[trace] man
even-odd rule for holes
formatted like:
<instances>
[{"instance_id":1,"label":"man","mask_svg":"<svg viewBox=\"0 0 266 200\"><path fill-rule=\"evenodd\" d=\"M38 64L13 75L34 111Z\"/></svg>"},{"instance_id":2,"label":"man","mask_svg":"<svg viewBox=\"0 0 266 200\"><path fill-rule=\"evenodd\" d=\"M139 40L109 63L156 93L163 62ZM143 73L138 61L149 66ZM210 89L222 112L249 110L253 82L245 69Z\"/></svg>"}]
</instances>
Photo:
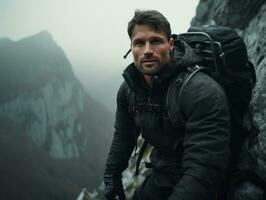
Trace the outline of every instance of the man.
<instances>
[{"instance_id":1,"label":"man","mask_svg":"<svg viewBox=\"0 0 266 200\"><path fill-rule=\"evenodd\" d=\"M133 199L138 200L163 200L167 199L174 200L213 200L225 173L229 151L230 119L226 97L220 85L203 72L196 73L183 90L180 104L181 110L186 119L185 126L174 126L169 119L167 109L151 109L146 105L153 105L163 108L169 83L179 75L186 67L194 65L201 60L191 49L188 45L181 41L174 46L170 26L166 18L159 11L149 10L147 11L136 11L134 16L128 25L128 32L131 42L131 46L134 62L127 67L123 74L125 81L119 89L117 97L117 106L114 136L107 161L104 179L105 185L105 195L108 200L117 198L125 199L121 176L122 172L127 168L129 159L139 134L154 147L150 157L152 168L151 173L135 193ZM134 107L132 113L129 110L132 93L134 93Z\"/></svg>"}]
</instances>

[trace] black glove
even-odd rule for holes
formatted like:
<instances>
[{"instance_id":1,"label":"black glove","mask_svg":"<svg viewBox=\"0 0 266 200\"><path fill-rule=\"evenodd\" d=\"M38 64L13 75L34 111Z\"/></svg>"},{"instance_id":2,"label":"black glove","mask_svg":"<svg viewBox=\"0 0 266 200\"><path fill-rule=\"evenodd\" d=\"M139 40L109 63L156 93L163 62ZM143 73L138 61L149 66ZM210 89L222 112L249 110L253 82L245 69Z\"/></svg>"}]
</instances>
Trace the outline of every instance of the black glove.
<instances>
[{"instance_id":1,"label":"black glove","mask_svg":"<svg viewBox=\"0 0 266 200\"><path fill-rule=\"evenodd\" d=\"M104 178L105 189L104 192L106 200L125 200L125 195L122 182L121 180L121 176L105 175Z\"/></svg>"}]
</instances>

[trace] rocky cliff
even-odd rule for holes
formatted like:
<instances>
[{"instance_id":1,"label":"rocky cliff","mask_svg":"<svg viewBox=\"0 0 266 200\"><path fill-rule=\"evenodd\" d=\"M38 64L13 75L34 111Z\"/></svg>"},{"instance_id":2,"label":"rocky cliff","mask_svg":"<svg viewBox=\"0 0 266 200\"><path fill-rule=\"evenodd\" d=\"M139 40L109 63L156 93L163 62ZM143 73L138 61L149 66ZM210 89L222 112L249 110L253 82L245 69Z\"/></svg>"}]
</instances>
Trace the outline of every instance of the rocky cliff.
<instances>
[{"instance_id":1,"label":"rocky cliff","mask_svg":"<svg viewBox=\"0 0 266 200\"><path fill-rule=\"evenodd\" d=\"M71 65L63 51L55 42L50 34L44 31L33 36L15 42L6 38L0 40L0 138L0 146L5 158L0 160L0 171L1 175L0 186L6 190L0 190L0 199L17 199L18 195L21 199L72 199L77 196L82 187L91 188L100 183L107 151L111 140L108 136L112 130L112 115L99 103L86 94L73 73ZM31 196L33 188L38 190Z\"/></svg>"},{"instance_id":2,"label":"rocky cliff","mask_svg":"<svg viewBox=\"0 0 266 200\"><path fill-rule=\"evenodd\" d=\"M266 4L265 0L242 0L238 1L232 0L223 0L219 1L211 0L200 0L197 10L196 15L193 19L191 25L194 26L212 24L227 26L231 27L237 30L241 37L242 35L247 46L249 58L253 63L255 65L257 78L257 83L254 89L250 110L251 119L255 126L255 134L247 139L245 147L242 152L239 168L246 169L252 173L249 177L248 173L244 179L234 190L232 199L237 200L244 200L248 199L253 200L260 200L265 199L266 191L266 165L266 103L265 99L266 95L266 86L265 82L266 78L266 60L265 56L266 50Z\"/></svg>"}]
</instances>

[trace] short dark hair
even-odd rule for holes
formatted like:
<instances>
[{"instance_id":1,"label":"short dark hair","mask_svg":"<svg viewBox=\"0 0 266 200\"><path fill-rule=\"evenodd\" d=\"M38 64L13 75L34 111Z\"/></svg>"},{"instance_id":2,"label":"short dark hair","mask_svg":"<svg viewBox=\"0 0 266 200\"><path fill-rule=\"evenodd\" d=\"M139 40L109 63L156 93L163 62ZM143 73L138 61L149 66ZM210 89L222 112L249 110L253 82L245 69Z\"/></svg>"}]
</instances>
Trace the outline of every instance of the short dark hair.
<instances>
[{"instance_id":1,"label":"short dark hair","mask_svg":"<svg viewBox=\"0 0 266 200\"><path fill-rule=\"evenodd\" d=\"M155 10L145 10L147 11L140 10L136 10L135 13L134 17L129 21L127 30L128 32L129 37L131 38L133 30L136 24L137 25L146 25L156 31L161 31L165 33L168 39L168 41L171 37L171 28L169 23L167 19L159 12Z\"/></svg>"}]
</instances>

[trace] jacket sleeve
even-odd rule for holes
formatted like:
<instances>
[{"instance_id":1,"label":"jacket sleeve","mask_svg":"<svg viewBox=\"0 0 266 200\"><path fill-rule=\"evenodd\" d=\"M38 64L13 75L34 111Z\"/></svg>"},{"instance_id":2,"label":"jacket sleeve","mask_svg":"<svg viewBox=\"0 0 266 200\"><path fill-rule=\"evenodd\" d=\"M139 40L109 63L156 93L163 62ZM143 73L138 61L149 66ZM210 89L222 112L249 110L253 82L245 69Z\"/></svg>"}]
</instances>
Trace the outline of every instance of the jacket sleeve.
<instances>
[{"instance_id":1,"label":"jacket sleeve","mask_svg":"<svg viewBox=\"0 0 266 200\"><path fill-rule=\"evenodd\" d=\"M169 200L213 200L215 192L221 183L224 177L227 166L229 154L230 122L230 117L228 109L227 100L223 90L219 84L205 74L200 72L194 76L184 88L181 98L181 109L184 113L187 119L186 124L186 129L183 144L183 153L182 166L183 172L170 197Z\"/></svg>"},{"instance_id":2,"label":"jacket sleeve","mask_svg":"<svg viewBox=\"0 0 266 200\"><path fill-rule=\"evenodd\" d=\"M136 140L136 136L134 132L134 121L132 115L128 111L128 89L125 81L121 86L118 92L117 97L117 107L114 127L115 129L112 142L108 156L106 164L105 175L120 176L123 171L125 170L128 165L128 161L134 148Z\"/></svg>"}]
</instances>

